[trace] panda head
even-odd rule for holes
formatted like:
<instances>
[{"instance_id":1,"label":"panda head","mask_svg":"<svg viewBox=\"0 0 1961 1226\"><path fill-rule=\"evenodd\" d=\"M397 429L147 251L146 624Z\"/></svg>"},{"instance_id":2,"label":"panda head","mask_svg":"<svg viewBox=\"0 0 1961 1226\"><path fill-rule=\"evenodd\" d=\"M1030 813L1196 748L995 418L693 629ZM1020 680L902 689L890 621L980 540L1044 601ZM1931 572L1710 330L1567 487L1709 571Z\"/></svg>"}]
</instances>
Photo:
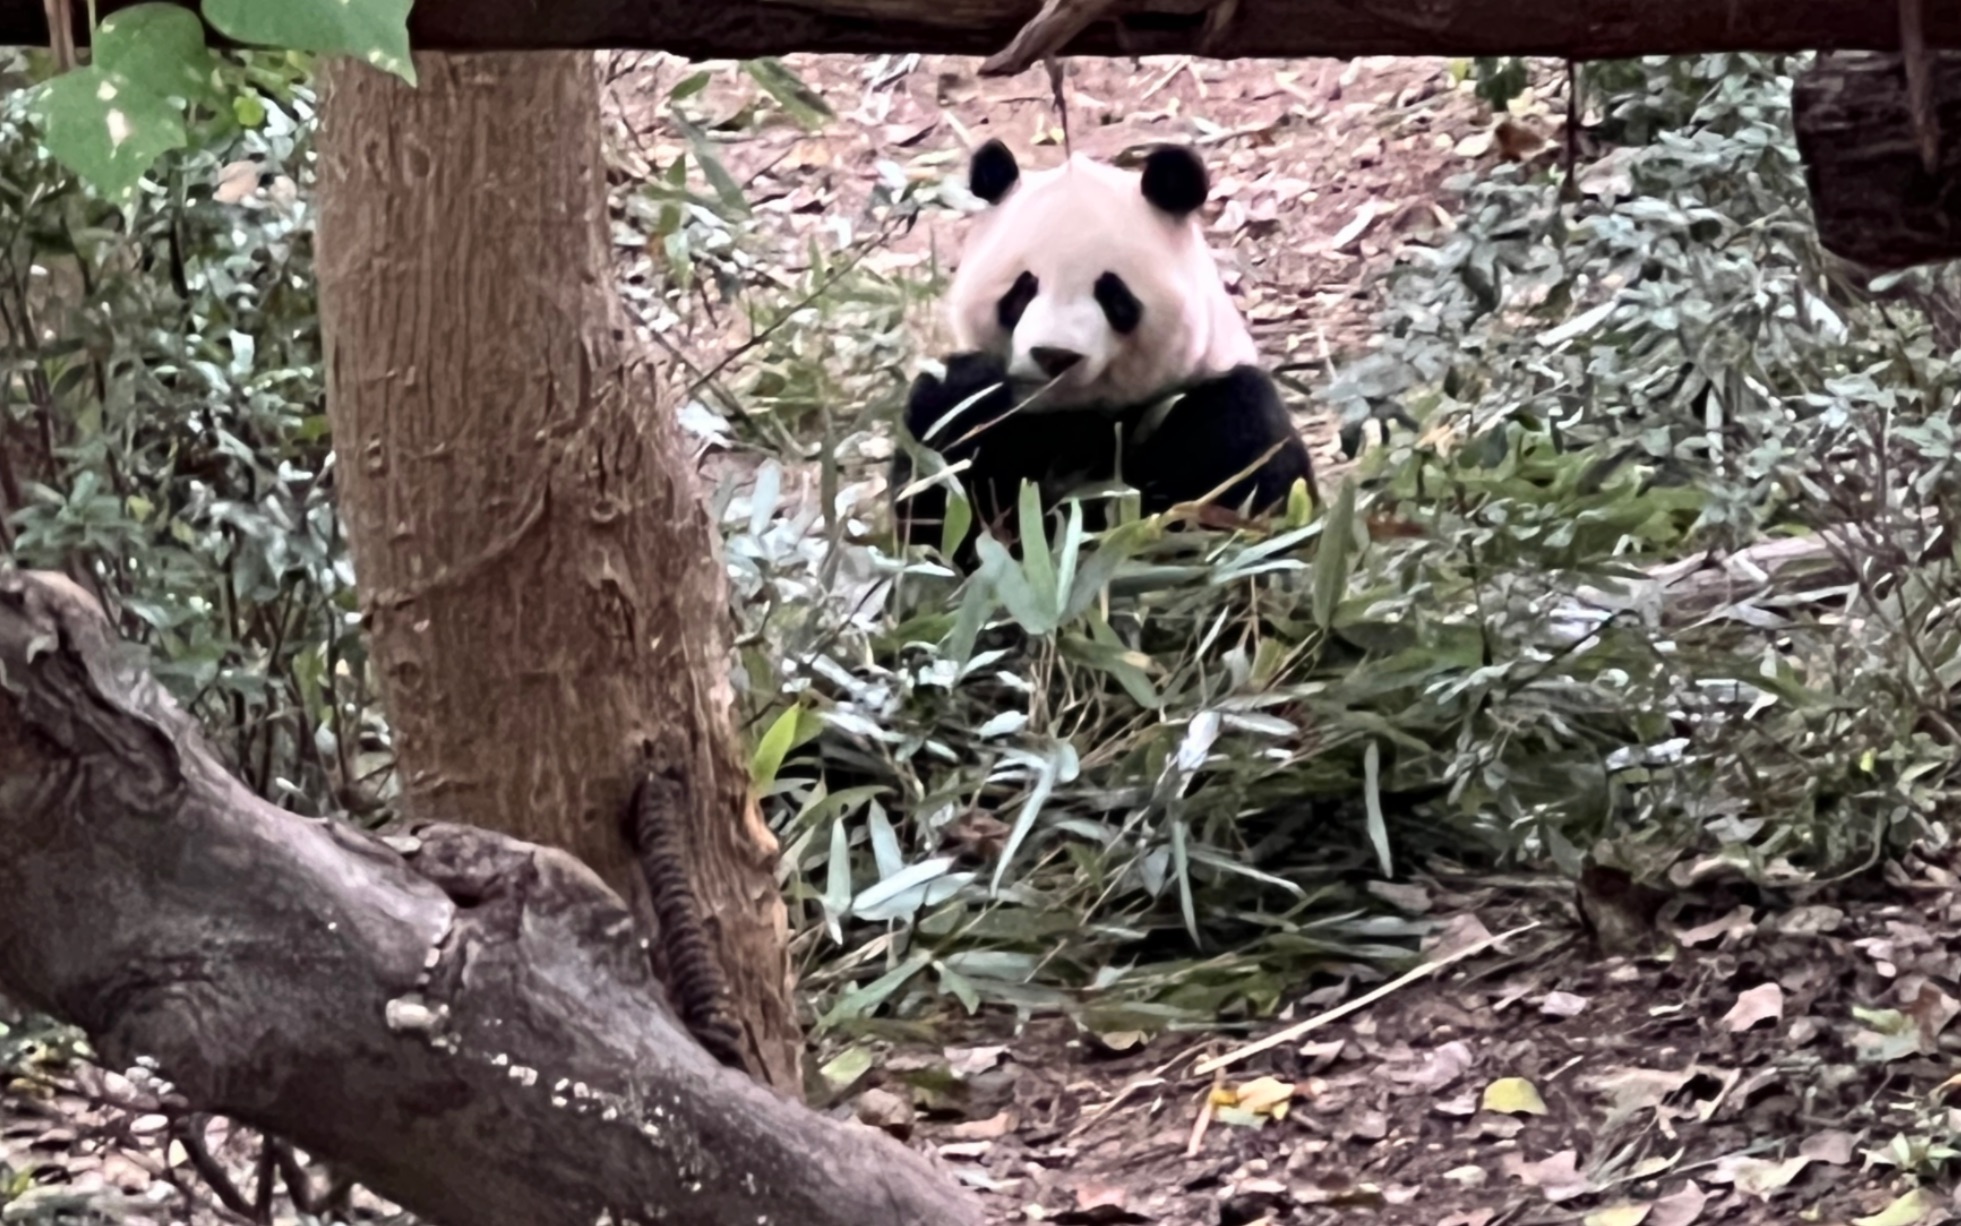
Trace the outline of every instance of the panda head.
<instances>
[{"instance_id":1,"label":"panda head","mask_svg":"<svg viewBox=\"0 0 1961 1226\"><path fill-rule=\"evenodd\" d=\"M1232 302L1206 244L1197 216L1210 191L1206 169L1190 148L1163 145L1149 154L1140 173L1075 155L1060 166L1024 175L1011 152L999 140L989 140L969 160L969 187L990 206L973 222L949 291L950 324L961 349L991 352L1007 364L1011 380L1025 390L1054 382L1029 409L1136 405L1184 383L1256 361L1256 350L1244 319Z\"/></svg>"}]
</instances>

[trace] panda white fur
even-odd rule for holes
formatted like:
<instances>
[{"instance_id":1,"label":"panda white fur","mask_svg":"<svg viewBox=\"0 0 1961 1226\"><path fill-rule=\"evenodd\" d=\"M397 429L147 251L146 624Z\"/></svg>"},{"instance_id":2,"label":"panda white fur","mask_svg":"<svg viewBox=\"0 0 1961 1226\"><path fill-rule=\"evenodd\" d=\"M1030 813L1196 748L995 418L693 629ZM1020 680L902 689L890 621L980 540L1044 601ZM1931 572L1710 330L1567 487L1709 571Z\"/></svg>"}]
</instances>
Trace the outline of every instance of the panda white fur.
<instances>
[{"instance_id":1,"label":"panda white fur","mask_svg":"<svg viewBox=\"0 0 1961 1226\"><path fill-rule=\"evenodd\" d=\"M974 220L945 303L960 352L945 360L946 376L921 375L911 389L903 421L909 434L951 462L971 461L961 476L976 522L956 551L955 562L972 568L975 537L984 524L1012 536L1020 480L1036 483L1049 510L1077 484L1118 477L1138 489L1147 515L1202 498L1242 471L1253 470L1214 500L1219 505L1261 513L1283 502L1297 477L1314 489L1310 461L1207 248L1197 215L1210 190L1204 165L1190 148L1163 145L1150 153L1139 173L1076 155L1058 167L1023 175L1011 151L991 139L969 159L969 187L990 206ZM935 484L894 507L906 543L938 543L947 495ZM912 466L902 449L893 459L893 492L911 480ZM1100 502L1085 501L1085 521L1101 527Z\"/></svg>"}]
</instances>

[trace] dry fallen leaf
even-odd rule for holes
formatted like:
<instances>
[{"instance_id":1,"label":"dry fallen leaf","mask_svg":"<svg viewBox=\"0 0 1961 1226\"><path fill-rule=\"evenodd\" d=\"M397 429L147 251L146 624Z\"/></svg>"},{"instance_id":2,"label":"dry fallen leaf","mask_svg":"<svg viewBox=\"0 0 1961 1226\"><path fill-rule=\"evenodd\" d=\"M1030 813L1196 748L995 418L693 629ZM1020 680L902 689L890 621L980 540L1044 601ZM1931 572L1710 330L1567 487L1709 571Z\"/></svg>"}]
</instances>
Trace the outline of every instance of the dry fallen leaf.
<instances>
[{"instance_id":1,"label":"dry fallen leaf","mask_svg":"<svg viewBox=\"0 0 1961 1226\"><path fill-rule=\"evenodd\" d=\"M1812 1160L1800 1155L1778 1162L1740 1155L1733 1155L1719 1160L1710 1176L1711 1182L1731 1182L1738 1193L1767 1201L1786 1189L1789 1184Z\"/></svg>"},{"instance_id":2,"label":"dry fallen leaf","mask_svg":"<svg viewBox=\"0 0 1961 1226\"><path fill-rule=\"evenodd\" d=\"M1548 142L1546 135L1535 127L1508 118L1499 122L1492 134L1501 156L1506 160L1519 161L1526 160L1545 147Z\"/></svg>"},{"instance_id":3,"label":"dry fallen leaf","mask_svg":"<svg viewBox=\"0 0 1961 1226\"><path fill-rule=\"evenodd\" d=\"M1522 1113L1544 1115L1548 1110L1533 1084L1523 1078L1511 1077L1497 1079L1486 1086L1481 1099L1482 1108L1487 1111L1510 1114Z\"/></svg>"},{"instance_id":4,"label":"dry fallen leaf","mask_svg":"<svg viewBox=\"0 0 1961 1226\"><path fill-rule=\"evenodd\" d=\"M965 1048L951 1047L945 1048L943 1053L949 1070L956 1077L967 1078L990 1070L1002 1060L1007 1051L1006 1045L986 1045Z\"/></svg>"},{"instance_id":5,"label":"dry fallen leaf","mask_svg":"<svg viewBox=\"0 0 1961 1226\"><path fill-rule=\"evenodd\" d=\"M1812 1160L1833 1165L1844 1165L1849 1163L1853 1157L1854 1138L1850 1133L1842 1130L1827 1130L1807 1138L1800 1146L1799 1153Z\"/></svg>"},{"instance_id":6,"label":"dry fallen leaf","mask_svg":"<svg viewBox=\"0 0 1961 1226\"><path fill-rule=\"evenodd\" d=\"M1107 1032L1091 1032L1090 1036L1094 1044L1098 1049L1110 1054L1121 1054L1143 1047L1147 1042L1149 1037L1146 1032L1139 1030L1119 1030Z\"/></svg>"},{"instance_id":7,"label":"dry fallen leaf","mask_svg":"<svg viewBox=\"0 0 1961 1226\"><path fill-rule=\"evenodd\" d=\"M1383 881L1369 881L1366 886L1368 892L1381 898L1402 910L1414 913L1428 912L1432 905L1432 900L1428 890L1419 885L1394 883Z\"/></svg>"},{"instance_id":8,"label":"dry fallen leaf","mask_svg":"<svg viewBox=\"0 0 1961 1226\"><path fill-rule=\"evenodd\" d=\"M1423 953L1431 961L1442 961L1458 951L1492 940L1492 934L1474 912L1463 912L1445 921L1423 941Z\"/></svg>"},{"instance_id":9,"label":"dry fallen leaf","mask_svg":"<svg viewBox=\"0 0 1961 1226\"><path fill-rule=\"evenodd\" d=\"M1678 1191L1655 1202L1653 1207L1654 1211L1645 1226L1691 1226L1699 1219L1708 1198L1695 1182L1689 1181Z\"/></svg>"},{"instance_id":10,"label":"dry fallen leaf","mask_svg":"<svg viewBox=\"0 0 1961 1226\"><path fill-rule=\"evenodd\" d=\"M856 1106L857 1118L862 1122L885 1131L903 1140L910 1136L915 1118L914 1108L908 1100L889 1090L875 1086L859 1096Z\"/></svg>"},{"instance_id":11,"label":"dry fallen leaf","mask_svg":"<svg viewBox=\"0 0 1961 1226\"><path fill-rule=\"evenodd\" d=\"M1645 1204L1623 1204L1604 1208L1588 1214L1582 1219L1585 1226L1641 1226L1652 1211L1652 1206Z\"/></svg>"},{"instance_id":12,"label":"dry fallen leaf","mask_svg":"<svg viewBox=\"0 0 1961 1226\"><path fill-rule=\"evenodd\" d=\"M1540 1011L1545 1015L1561 1018L1568 1018L1576 1016L1585 1010L1589 1003L1587 998L1571 993L1556 990L1548 993L1540 1005Z\"/></svg>"},{"instance_id":13,"label":"dry fallen leaf","mask_svg":"<svg viewBox=\"0 0 1961 1226\"><path fill-rule=\"evenodd\" d=\"M1331 252L1340 252L1355 242L1368 229L1380 210L1379 202L1371 200L1363 204L1352 219L1330 240L1327 249Z\"/></svg>"},{"instance_id":14,"label":"dry fallen leaf","mask_svg":"<svg viewBox=\"0 0 1961 1226\"><path fill-rule=\"evenodd\" d=\"M948 1132L958 1140L989 1140L1001 1137L1012 1131L1016 1121L1013 1113L1005 1110L985 1119L963 1121L952 1126Z\"/></svg>"},{"instance_id":15,"label":"dry fallen leaf","mask_svg":"<svg viewBox=\"0 0 1961 1226\"><path fill-rule=\"evenodd\" d=\"M1768 982L1741 993L1735 1004L1723 1019L1724 1026L1732 1032L1740 1033L1766 1021L1778 1020L1782 1017L1784 1001L1782 988L1776 982Z\"/></svg>"},{"instance_id":16,"label":"dry fallen leaf","mask_svg":"<svg viewBox=\"0 0 1961 1226\"><path fill-rule=\"evenodd\" d=\"M1089 1180L1076 1187L1075 1197L1078 1208L1084 1210L1109 1207L1121 1209L1127 1207L1128 1190L1123 1187Z\"/></svg>"},{"instance_id":17,"label":"dry fallen leaf","mask_svg":"<svg viewBox=\"0 0 1961 1226\"><path fill-rule=\"evenodd\" d=\"M1539 1188L1549 1201L1557 1202L1583 1195L1591 1189L1590 1181L1578 1171L1576 1150L1566 1148L1539 1162L1528 1162L1516 1153L1505 1155L1504 1165L1508 1173L1527 1185Z\"/></svg>"},{"instance_id":18,"label":"dry fallen leaf","mask_svg":"<svg viewBox=\"0 0 1961 1226\"><path fill-rule=\"evenodd\" d=\"M1916 1188L1906 1193L1875 1214L1851 1219L1853 1226L1915 1226L1941 1207L1933 1193L1923 1188Z\"/></svg>"},{"instance_id":19,"label":"dry fallen leaf","mask_svg":"<svg viewBox=\"0 0 1961 1226\"><path fill-rule=\"evenodd\" d=\"M1432 1092L1444 1089L1472 1067L1475 1057L1469 1045L1461 1040L1453 1040L1425 1054L1424 1062L1413 1070L1406 1072L1392 1071L1391 1076L1415 1089Z\"/></svg>"},{"instance_id":20,"label":"dry fallen leaf","mask_svg":"<svg viewBox=\"0 0 1961 1226\"><path fill-rule=\"evenodd\" d=\"M1275 1118L1284 1118L1295 1087L1292 1082L1284 1082L1270 1076L1264 1076L1237 1088L1233 1105L1252 1113L1269 1115Z\"/></svg>"},{"instance_id":21,"label":"dry fallen leaf","mask_svg":"<svg viewBox=\"0 0 1961 1226\"><path fill-rule=\"evenodd\" d=\"M1319 1072L1331 1065L1340 1055L1346 1044L1346 1039L1338 1038L1319 1042L1311 1041L1302 1044L1298 1052L1311 1072Z\"/></svg>"},{"instance_id":22,"label":"dry fallen leaf","mask_svg":"<svg viewBox=\"0 0 1961 1226\"><path fill-rule=\"evenodd\" d=\"M1754 909L1746 904L1738 906L1728 914L1698 926L1680 931L1676 935L1676 941L1686 947L1691 947L1721 938L1748 934L1754 927L1752 920Z\"/></svg>"}]
</instances>

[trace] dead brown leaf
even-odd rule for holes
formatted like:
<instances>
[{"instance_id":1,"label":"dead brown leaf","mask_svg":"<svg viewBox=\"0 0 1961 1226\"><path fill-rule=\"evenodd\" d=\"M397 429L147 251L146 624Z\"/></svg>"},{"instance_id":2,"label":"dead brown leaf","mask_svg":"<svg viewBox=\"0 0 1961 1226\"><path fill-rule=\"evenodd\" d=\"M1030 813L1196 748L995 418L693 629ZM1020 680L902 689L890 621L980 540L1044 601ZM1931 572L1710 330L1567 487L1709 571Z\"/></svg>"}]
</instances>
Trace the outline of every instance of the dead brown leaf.
<instances>
[{"instance_id":1,"label":"dead brown leaf","mask_svg":"<svg viewBox=\"0 0 1961 1226\"><path fill-rule=\"evenodd\" d=\"M948 1132L958 1140L985 1140L996 1139L1013 1131L1016 1123L1014 1112L1005 1110L985 1119L963 1121L952 1126Z\"/></svg>"},{"instance_id":2,"label":"dead brown leaf","mask_svg":"<svg viewBox=\"0 0 1961 1226\"><path fill-rule=\"evenodd\" d=\"M1808 1137L1800 1144L1799 1153L1814 1161L1835 1165L1845 1165L1851 1162L1853 1155L1854 1139L1851 1133L1843 1130L1828 1130Z\"/></svg>"},{"instance_id":3,"label":"dead brown leaf","mask_svg":"<svg viewBox=\"0 0 1961 1226\"><path fill-rule=\"evenodd\" d=\"M1570 1018L1578 1015L1586 1009L1589 1002L1585 997L1563 991L1556 990L1548 993L1540 1003L1540 1012L1549 1016L1561 1018Z\"/></svg>"},{"instance_id":4,"label":"dead brown leaf","mask_svg":"<svg viewBox=\"0 0 1961 1226\"><path fill-rule=\"evenodd\" d=\"M1783 989L1776 982L1768 982L1747 990L1740 994L1736 1002L1723 1019L1724 1027L1734 1033L1740 1033L1764 1022L1782 1019L1784 999Z\"/></svg>"},{"instance_id":5,"label":"dead brown leaf","mask_svg":"<svg viewBox=\"0 0 1961 1226\"><path fill-rule=\"evenodd\" d=\"M1653 1211L1644 1226L1691 1226L1700 1218L1707 1201L1707 1196L1694 1181L1689 1181L1679 1190L1654 1202Z\"/></svg>"},{"instance_id":6,"label":"dead brown leaf","mask_svg":"<svg viewBox=\"0 0 1961 1226\"><path fill-rule=\"evenodd\" d=\"M1537 1162L1526 1161L1520 1154L1506 1154L1503 1163L1507 1173L1529 1186L1538 1188L1548 1200L1556 1203L1583 1195L1591 1189L1590 1181L1578 1171L1576 1150L1568 1148Z\"/></svg>"}]
</instances>

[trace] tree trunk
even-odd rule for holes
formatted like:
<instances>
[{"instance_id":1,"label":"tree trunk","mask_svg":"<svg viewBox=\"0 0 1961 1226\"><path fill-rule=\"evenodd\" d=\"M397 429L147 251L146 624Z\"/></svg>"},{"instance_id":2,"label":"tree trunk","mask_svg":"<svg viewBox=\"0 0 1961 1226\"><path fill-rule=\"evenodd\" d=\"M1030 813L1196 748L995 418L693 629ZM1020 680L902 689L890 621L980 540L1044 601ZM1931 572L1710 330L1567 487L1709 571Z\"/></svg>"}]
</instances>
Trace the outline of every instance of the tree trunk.
<instances>
[{"instance_id":1,"label":"tree trunk","mask_svg":"<svg viewBox=\"0 0 1961 1226\"><path fill-rule=\"evenodd\" d=\"M646 894L622 825L641 762L665 779L677 802L672 818L720 967L728 970L752 1068L785 1093L801 1093L799 1047L773 841L752 798L733 732L725 590L717 539L614 291L601 146L600 81L592 57L578 53L417 55L418 89L355 61L333 62L324 74L317 257L337 486L410 814L485 827L572 851L647 917Z\"/></svg>"},{"instance_id":2,"label":"tree trunk","mask_svg":"<svg viewBox=\"0 0 1961 1226\"><path fill-rule=\"evenodd\" d=\"M1821 243L1829 251L1879 272L1961 257L1961 53L1943 53L1929 57L1933 127L1938 138L1936 167L1930 171L1922 159L1901 55L1850 54L1823 57L1793 83L1793 118Z\"/></svg>"},{"instance_id":3,"label":"tree trunk","mask_svg":"<svg viewBox=\"0 0 1961 1226\"><path fill-rule=\"evenodd\" d=\"M1579 60L1725 51L1894 50L1901 44L1897 7L1885 0L1538 0L1240 0L1205 53L1219 58L1387 55L1530 55ZM409 18L410 43L419 50L480 51L567 49L657 49L695 58L745 58L801 51L857 54L920 53L988 55L1000 50L1043 7L1042 0L712 0L417 0ZM1206 14L1219 0L1086 0L1107 12L1064 46L1064 54L1130 55L1198 52ZM0 42L46 46L44 0L0 0ZM1925 40L1929 47L1961 48L1961 5L1924 0ZM105 14L140 0L99 0L95 11ZM78 40L84 40L85 7L77 3Z\"/></svg>"},{"instance_id":4,"label":"tree trunk","mask_svg":"<svg viewBox=\"0 0 1961 1226\"><path fill-rule=\"evenodd\" d=\"M197 727L129 657L88 595L59 575L13 572L0 581L0 989L81 1027L115 1069L148 1059L173 1088L166 1112L217 1112L288 1138L431 1222L452 1226L587 1226L599 1222L666 1222L705 1226L979 1226L980 1212L917 1154L859 1123L831 1121L714 1062L677 1026L619 899L568 854L474 829L431 823L387 843L337 822L302 818L254 796L220 766Z\"/></svg>"}]
</instances>

